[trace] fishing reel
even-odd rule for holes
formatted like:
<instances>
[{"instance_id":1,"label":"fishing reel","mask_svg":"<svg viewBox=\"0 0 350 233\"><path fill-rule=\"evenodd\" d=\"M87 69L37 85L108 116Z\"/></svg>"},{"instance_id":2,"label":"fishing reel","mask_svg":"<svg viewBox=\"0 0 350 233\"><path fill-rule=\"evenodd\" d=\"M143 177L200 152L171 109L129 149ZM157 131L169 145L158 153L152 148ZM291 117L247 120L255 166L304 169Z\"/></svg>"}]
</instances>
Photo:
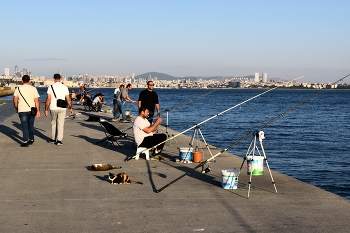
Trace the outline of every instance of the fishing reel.
<instances>
[{"instance_id":1,"label":"fishing reel","mask_svg":"<svg viewBox=\"0 0 350 233\"><path fill-rule=\"evenodd\" d=\"M265 138L265 133L262 131L257 131L257 130L254 132L256 137L260 140L266 139Z\"/></svg>"},{"instance_id":2,"label":"fishing reel","mask_svg":"<svg viewBox=\"0 0 350 233\"><path fill-rule=\"evenodd\" d=\"M208 173L211 171L211 167L210 169L209 164L207 168L206 167L205 169L203 164L201 173L204 174Z\"/></svg>"}]
</instances>

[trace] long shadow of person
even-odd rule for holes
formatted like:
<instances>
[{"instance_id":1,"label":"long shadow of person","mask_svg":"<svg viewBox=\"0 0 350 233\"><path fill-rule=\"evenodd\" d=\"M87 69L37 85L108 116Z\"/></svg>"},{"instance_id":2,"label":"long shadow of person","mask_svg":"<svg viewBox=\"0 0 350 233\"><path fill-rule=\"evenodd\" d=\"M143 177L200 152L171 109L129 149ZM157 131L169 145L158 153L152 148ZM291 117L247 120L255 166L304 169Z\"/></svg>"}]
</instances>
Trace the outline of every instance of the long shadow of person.
<instances>
[{"instance_id":1,"label":"long shadow of person","mask_svg":"<svg viewBox=\"0 0 350 233\"><path fill-rule=\"evenodd\" d=\"M11 128L4 125L0 125L0 133L4 134L5 135L13 140L18 143L21 143L22 141L22 137L19 133L19 132Z\"/></svg>"}]
</instances>

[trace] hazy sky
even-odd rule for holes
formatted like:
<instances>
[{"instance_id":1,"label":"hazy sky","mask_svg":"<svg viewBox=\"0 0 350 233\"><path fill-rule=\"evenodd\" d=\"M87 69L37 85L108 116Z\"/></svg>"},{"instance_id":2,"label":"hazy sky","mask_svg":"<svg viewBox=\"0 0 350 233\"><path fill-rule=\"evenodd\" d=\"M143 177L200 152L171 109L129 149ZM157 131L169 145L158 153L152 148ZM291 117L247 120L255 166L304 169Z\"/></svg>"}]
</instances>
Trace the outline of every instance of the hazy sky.
<instances>
[{"instance_id":1,"label":"hazy sky","mask_svg":"<svg viewBox=\"0 0 350 233\"><path fill-rule=\"evenodd\" d=\"M50 77L60 69L62 74L68 76L80 74L107 75L137 75L152 71L164 73L178 77L191 76L210 76L215 75L230 76L239 75L243 76L266 72L269 78L278 78L292 79L305 75L304 81L333 82L350 73L350 0L292 0L255 0L251 1L221 0L139 0L122 1L116 0L62 0L58 1L48 0L0 0L0 75L4 73L4 68L9 68L12 76L16 64L21 71L23 67L31 71L33 75Z\"/></svg>"}]
</instances>

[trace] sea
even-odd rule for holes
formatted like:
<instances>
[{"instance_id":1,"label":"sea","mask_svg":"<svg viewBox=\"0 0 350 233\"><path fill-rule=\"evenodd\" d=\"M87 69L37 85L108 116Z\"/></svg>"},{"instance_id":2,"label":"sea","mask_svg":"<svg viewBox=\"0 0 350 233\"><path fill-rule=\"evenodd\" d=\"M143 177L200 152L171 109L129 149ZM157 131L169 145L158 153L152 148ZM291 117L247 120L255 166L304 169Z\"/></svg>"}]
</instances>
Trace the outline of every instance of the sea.
<instances>
[{"instance_id":1,"label":"sea","mask_svg":"<svg viewBox=\"0 0 350 233\"><path fill-rule=\"evenodd\" d=\"M330 89L322 91L313 89L301 90L279 89L270 90L266 89L154 89L158 93L163 119L163 126L167 125L170 133L184 132L188 136L194 136L202 141L221 149L227 149L231 153L243 158L248 153L263 154L257 140L257 149L250 145L253 140L252 136L242 139L251 132L264 131L265 137L262 142L271 169L285 174L350 200L350 144L348 140L350 136L350 90L334 90ZM107 105L112 106L114 88L96 88L94 89L87 89L92 95L98 92L104 94ZM133 115L137 115L137 104L126 103L126 107ZM129 96L136 101L141 90L135 88L129 91ZM41 101L46 98L46 88L38 88ZM227 169L239 168L241 164L228 164ZM195 126L198 126L203 136L199 133L195 133ZM0 99L13 98L11 97L4 97ZM275 181L278 189L278 181Z\"/></svg>"}]
</instances>

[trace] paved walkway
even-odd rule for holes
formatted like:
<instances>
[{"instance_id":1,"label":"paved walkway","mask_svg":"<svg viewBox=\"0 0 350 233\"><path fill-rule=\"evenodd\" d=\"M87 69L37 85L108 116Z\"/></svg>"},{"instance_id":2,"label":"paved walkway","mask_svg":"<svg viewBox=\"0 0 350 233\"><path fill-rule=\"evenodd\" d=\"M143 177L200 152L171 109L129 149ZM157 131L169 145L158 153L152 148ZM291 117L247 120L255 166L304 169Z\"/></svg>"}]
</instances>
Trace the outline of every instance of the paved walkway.
<instances>
[{"instance_id":1,"label":"paved walkway","mask_svg":"<svg viewBox=\"0 0 350 233\"><path fill-rule=\"evenodd\" d=\"M210 163L211 172L203 175L197 170L174 183L159 193L155 192L197 165L172 162L179 154L177 147L189 146L190 137L182 135L166 144L165 149L162 155L167 159L163 162L143 160L124 162L125 157L136 154L130 141L123 141L122 147L104 147L104 144L94 144L105 136L99 123L85 121L90 114L98 115L107 120L111 119L111 113L86 113L80 109L81 114L75 119L68 117L65 121L64 146L57 146L47 143L51 131L49 118L42 117L35 121L36 133L35 143L27 148L20 148L21 136L19 117L15 115L4 121L1 114L0 137L0 149L1 179L0 206L2 213L0 220L1 232L334 232L348 232L350 227L350 201L331 193L276 172L272 172L278 191L276 195L267 169L263 176L253 176L252 187L249 199L247 199L247 185L249 178L246 174L246 164L242 169L237 190L226 190L221 188L221 170L241 167L242 158L225 152L218 157L216 163ZM134 180L143 182L143 185L111 185L107 176L108 172L91 172L87 168L95 163L108 163L122 168L111 172L126 172ZM112 123L122 131L131 127L131 123ZM0 112L11 111L12 104L7 104L0 107ZM218 153L219 149L211 149L214 154ZM204 151L206 159L209 155L208 151Z\"/></svg>"}]
</instances>

